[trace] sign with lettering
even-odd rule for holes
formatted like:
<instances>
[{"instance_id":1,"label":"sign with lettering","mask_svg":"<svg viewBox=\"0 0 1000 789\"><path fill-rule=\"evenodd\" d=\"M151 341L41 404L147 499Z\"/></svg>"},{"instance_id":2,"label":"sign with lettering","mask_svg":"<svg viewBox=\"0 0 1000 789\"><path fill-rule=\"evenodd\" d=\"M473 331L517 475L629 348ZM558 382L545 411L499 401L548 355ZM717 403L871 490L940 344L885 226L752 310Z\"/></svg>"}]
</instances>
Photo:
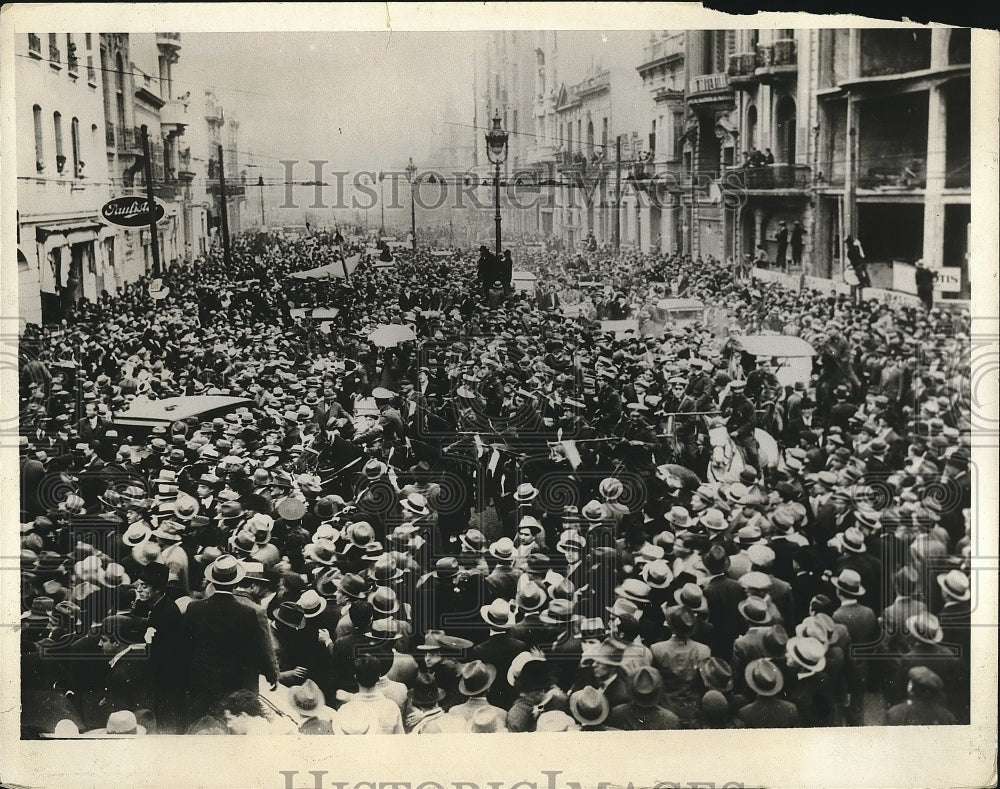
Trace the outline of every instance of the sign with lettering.
<instances>
[{"instance_id":1,"label":"sign with lettering","mask_svg":"<svg viewBox=\"0 0 1000 789\"><path fill-rule=\"evenodd\" d=\"M100 214L103 221L107 224L130 228L149 226L151 213L148 198L140 196L117 197L110 200L102 206ZM166 214L166 206L154 197L152 212L156 222L162 221Z\"/></svg>"}]
</instances>

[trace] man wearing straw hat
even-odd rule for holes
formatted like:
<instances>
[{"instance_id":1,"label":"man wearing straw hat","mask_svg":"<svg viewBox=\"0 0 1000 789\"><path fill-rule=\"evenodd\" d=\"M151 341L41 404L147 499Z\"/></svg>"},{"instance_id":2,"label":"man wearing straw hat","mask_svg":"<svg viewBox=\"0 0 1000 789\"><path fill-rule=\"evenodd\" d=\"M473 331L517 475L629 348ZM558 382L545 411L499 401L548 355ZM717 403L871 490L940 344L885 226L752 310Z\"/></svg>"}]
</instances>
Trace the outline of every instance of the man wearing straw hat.
<instances>
[{"instance_id":1,"label":"man wearing straw hat","mask_svg":"<svg viewBox=\"0 0 1000 789\"><path fill-rule=\"evenodd\" d=\"M231 691L243 689L257 691L261 673L273 689L277 684L277 666L270 661L269 634L262 628L255 612L234 598L234 591L244 578L245 570L234 556L223 554L206 569L204 577L213 590L209 598L191 601L184 615L192 640L189 706L189 717L196 718L205 712L211 703Z\"/></svg>"}]
</instances>

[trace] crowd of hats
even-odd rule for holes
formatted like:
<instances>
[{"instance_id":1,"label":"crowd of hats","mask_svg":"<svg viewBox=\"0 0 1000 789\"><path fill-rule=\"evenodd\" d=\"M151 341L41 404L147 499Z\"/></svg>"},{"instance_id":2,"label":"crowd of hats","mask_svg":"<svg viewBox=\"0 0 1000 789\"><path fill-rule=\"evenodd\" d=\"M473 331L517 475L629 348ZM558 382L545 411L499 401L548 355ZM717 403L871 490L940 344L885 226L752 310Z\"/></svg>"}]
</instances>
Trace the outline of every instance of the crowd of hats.
<instances>
[{"instance_id":1,"label":"crowd of hats","mask_svg":"<svg viewBox=\"0 0 1000 789\"><path fill-rule=\"evenodd\" d=\"M155 295L139 283L72 310L64 326L28 327L21 380L22 652L26 660L97 633L115 631L123 648L142 649L137 580L166 592L180 610L212 589L239 589L264 601L271 631L303 633L314 639L334 611L327 652L348 635L392 647L406 666L404 711L451 704L506 686L504 715L469 714L466 731L639 728L648 708L666 709L682 727L733 725L753 698L778 697L805 704L795 689L819 675L837 690L824 726L856 721L850 699L878 693L887 706L906 700L908 682L937 690L958 719L968 714L968 653L947 652L970 596L968 335L964 316L769 287L766 293L736 282L723 262L659 255L524 252L517 264L567 293L600 270L612 294L589 305L591 317L639 317L672 288L727 309L734 326L800 334L819 350L814 377L786 389L765 375L755 388L709 326L669 327L663 339L603 334L595 321L537 309L532 294L517 294L493 310L478 303L473 255L400 254L392 271L361 266L348 282L303 282L284 275L334 260L332 239L318 234L311 243L250 236L235 239L231 268L214 251L193 267L171 267ZM723 392L750 388L782 450L778 464L704 482L707 459L663 433L696 378L714 408ZM115 423L114 415L141 400L196 394L244 396L253 402L220 418L181 421L141 434ZM457 515L443 494L456 435L474 454L477 478L498 479L488 518L474 524L471 505ZM903 680L889 669L860 670L851 655L847 608L870 608L885 637L875 637L884 664L908 668ZM335 707L354 677L286 677L293 711ZM147 710L114 710L98 725L73 709L72 727L105 735L134 735L157 729ZM375 325L410 324L417 342L386 351L366 341ZM572 478L576 503L552 505L535 468ZM288 303L339 310L324 330L290 314ZM441 593L459 601L466 618L453 627L435 617ZM26 707L46 736L66 736L71 726ZM367 424L356 418L356 398L373 396L380 414ZM757 632L754 658L739 662L733 643ZM451 685L432 670L443 648L454 667ZM492 664L474 656L493 639L508 639ZM932 646L949 670L908 658ZM531 701L527 725L512 709L519 692ZM642 480L643 498L631 501L626 472ZM565 435L619 442L581 442L571 451L558 442ZM693 657L693 671L678 669L679 641ZM312 460L322 448L339 461L325 470ZM74 681L56 671L54 685L65 693ZM427 436L428 421L444 429L440 439ZM520 428L494 428L517 417Z\"/></svg>"}]
</instances>

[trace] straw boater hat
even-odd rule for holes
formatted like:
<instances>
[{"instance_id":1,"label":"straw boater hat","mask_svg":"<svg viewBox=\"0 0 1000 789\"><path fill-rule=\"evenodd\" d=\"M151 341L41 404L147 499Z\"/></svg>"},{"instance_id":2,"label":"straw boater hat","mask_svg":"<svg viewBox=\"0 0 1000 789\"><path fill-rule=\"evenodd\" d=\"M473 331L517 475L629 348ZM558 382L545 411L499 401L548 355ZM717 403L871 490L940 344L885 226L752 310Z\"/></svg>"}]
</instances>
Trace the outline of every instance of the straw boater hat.
<instances>
[{"instance_id":1,"label":"straw boater hat","mask_svg":"<svg viewBox=\"0 0 1000 789\"><path fill-rule=\"evenodd\" d=\"M482 618L491 628L499 630L507 629L513 626L516 622L515 614L509 602L500 598L496 598L491 604L480 607L480 614Z\"/></svg>"},{"instance_id":2,"label":"straw boater hat","mask_svg":"<svg viewBox=\"0 0 1000 789\"><path fill-rule=\"evenodd\" d=\"M240 562L233 555L223 554L205 569L205 579L215 587L230 588L237 586L245 577L246 571Z\"/></svg>"}]
</instances>

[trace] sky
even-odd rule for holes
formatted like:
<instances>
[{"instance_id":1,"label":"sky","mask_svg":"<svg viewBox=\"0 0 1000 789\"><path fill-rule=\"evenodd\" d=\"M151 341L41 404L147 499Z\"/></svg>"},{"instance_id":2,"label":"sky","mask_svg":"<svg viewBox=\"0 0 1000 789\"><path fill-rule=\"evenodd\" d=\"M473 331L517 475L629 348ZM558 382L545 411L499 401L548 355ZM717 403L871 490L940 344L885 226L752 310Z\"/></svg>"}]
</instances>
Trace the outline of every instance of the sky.
<instances>
[{"instance_id":1,"label":"sky","mask_svg":"<svg viewBox=\"0 0 1000 789\"><path fill-rule=\"evenodd\" d=\"M180 59L174 70L175 86L199 96L210 85L228 115L240 121L240 148L277 165L278 159L322 159L339 169L386 169L403 165L411 155L417 162L426 157L445 122L471 123L473 35L458 33L386 32L360 33L291 33L183 34Z\"/></svg>"}]
</instances>

